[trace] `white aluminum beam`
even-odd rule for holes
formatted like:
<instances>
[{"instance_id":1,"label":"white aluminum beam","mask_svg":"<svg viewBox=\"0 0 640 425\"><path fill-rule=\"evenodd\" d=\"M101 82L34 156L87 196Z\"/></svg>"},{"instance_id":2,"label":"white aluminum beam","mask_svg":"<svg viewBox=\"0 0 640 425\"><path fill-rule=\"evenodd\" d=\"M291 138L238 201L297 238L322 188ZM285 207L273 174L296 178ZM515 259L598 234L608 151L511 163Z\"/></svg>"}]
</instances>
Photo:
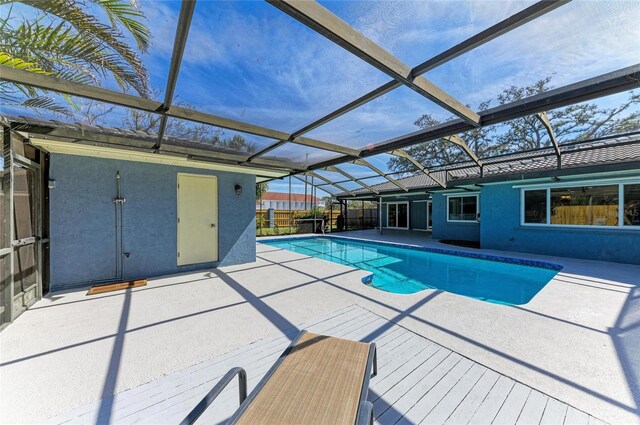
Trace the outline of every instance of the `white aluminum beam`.
<instances>
[{"instance_id":1,"label":"white aluminum beam","mask_svg":"<svg viewBox=\"0 0 640 425\"><path fill-rule=\"evenodd\" d=\"M444 139L460 147L481 169L483 165L481 161L465 142L457 135L453 135L444 137Z\"/></svg>"},{"instance_id":2,"label":"white aluminum beam","mask_svg":"<svg viewBox=\"0 0 640 425\"><path fill-rule=\"evenodd\" d=\"M0 65L0 80L37 87L42 89L103 102L165 116L242 132L273 139L288 141L298 144L341 153L353 157L359 157L360 151L354 149L303 137L290 140L292 136L288 133L259 126L190 109L173 105L167 110L161 102L110 90L69 81L48 75L43 75Z\"/></svg>"},{"instance_id":3,"label":"white aluminum beam","mask_svg":"<svg viewBox=\"0 0 640 425\"><path fill-rule=\"evenodd\" d=\"M393 150L389 152L392 155L406 159L409 161L420 170L429 177L433 180L440 186L443 188L446 188L446 185L436 177L425 167L408 153L403 150L399 149L397 150Z\"/></svg>"},{"instance_id":4,"label":"white aluminum beam","mask_svg":"<svg viewBox=\"0 0 640 425\"><path fill-rule=\"evenodd\" d=\"M379 194L379 191L371 186L358 179L335 166L330 166L325 168L326 171L335 172L336 172L344 176L354 182L371 191L376 194Z\"/></svg>"},{"instance_id":5,"label":"white aluminum beam","mask_svg":"<svg viewBox=\"0 0 640 425\"><path fill-rule=\"evenodd\" d=\"M426 79L412 75L412 69L401 61L315 1L271 0L267 0L268 2L307 26L370 64L381 71L459 117L470 124L480 126L480 116L463 104Z\"/></svg>"},{"instance_id":6,"label":"white aluminum beam","mask_svg":"<svg viewBox=\"0 0 640 425\"><path fill-rule=\"evenodd\" d=\"M321 141L305 137L297 137L290 141L295 144L296 144L315 148L340 153L354 157L359 157L361 151L347 147Z\"/></svg>"},{"instance_id":7,"label":"white aluminum beam","mask_svg":"<svg viewBox=\"0 0 640 425\"><path fill-rule=\"evenodd\" d=\"M559 169L562 167L561 156L561 151L557 140L554 133L553 128L548 117L547 113L544 111L536 114L536 118L542 123L548 133L549 136L554 148L557 158L557 165Z\"/></svg>"},{"instance_id":8,"label":"white aluminum beam","mask_svg":"<svg viewBox=\"0 0 640 425\"><path fill-rule=\"evenodd\" d=\"M305 183L311 186L313 186L317 189L319 188L323 191L330 194L330 195L334 196L337 194L331 192L324 187L330 185L328 184L323 184L321 185L317 184L313 184L310 182L303 179L298 175L293 175L292 177L298 180L303 183Z\"/></svg>"},{"instance_id":9,"label":"white aluminum beam","mask_svg":"<svg viewBox=\"0 0 640 425\"><path fill-rule=\"evenodd\" d=\"M326 183L335 187L353 196L355 196L354 192L343 187L336 183L334 183L330 180L314 172L309 172L305 174L307 174L320 180L326 182Z\"/></svg>"},{"instance_id":10,"label":"white aluminum beam","mask_svg":"<svg viewBox=\"0 0 640 425\"><path fill-rule=\"evenodd\" d=\"M174 39L174 43L169 72L167 80L163 109L167 110L171 105L174 98L174 93L185 48L196 3L196 0L182 0L179 18L176 29L176 33ZM158 139L154 149L159 149L163 141L168 119L167 115L162 115L158 131Z\"/></svg>"},{"instance_id":11,"label":"white aluminum beam","mask_svg":"<svg viewBox=\"0 0 640 425\"><path fill-rule=\"evenodd\" d=\"M394 179L390 177L379 169L367 161L363 159L359 159L352 161L355 164L365 166L369 168L380 175L399 188L408 193L408 189L403 185Z\"/></svg>"},{"instance_id":12,"label":"white aluminum beam","mask_svg":"<svg viewBox=\"0 0 640 425\"><path fill-rule=\"evenodd\" d=\"M496 24L429 59L413 68L411 72L412 76L419 76L464 54L545 14L550 12L567 3L571 0L542 0L510 16ZM355 100L311 123L293 133L294 137L304 134L341 116L403 85L396 80L392 80Z\"/></svg>"}]
</instances>

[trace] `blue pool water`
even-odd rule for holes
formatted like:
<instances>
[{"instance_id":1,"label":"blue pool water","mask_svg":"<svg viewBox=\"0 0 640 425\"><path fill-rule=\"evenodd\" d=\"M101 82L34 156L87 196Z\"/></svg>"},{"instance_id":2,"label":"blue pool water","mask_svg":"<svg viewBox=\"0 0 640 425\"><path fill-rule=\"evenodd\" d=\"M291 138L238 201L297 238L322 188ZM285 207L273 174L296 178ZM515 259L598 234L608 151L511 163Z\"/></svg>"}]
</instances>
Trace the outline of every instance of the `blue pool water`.
<instances>
[{"instance_id":1,"label":"blue pool water","mask_svg":"<svg viewBox=\"0 0 640 425\"><path fill-rule=\"evenodd\" d=\"M536 266L517 264L519 260L500 257L482 256L493 260L474 258L461 255L475 255L471 254L452 255L453 251L421 249L332 237L312 237L291 239L260 241L264 244L327 260L372 272L373 276L369 284L378 289L399 294L411 294L427 289L437 289L494 303L513 305L526 304L549 282L562 266L540 262Z\"/></svg>"}]
</instances>

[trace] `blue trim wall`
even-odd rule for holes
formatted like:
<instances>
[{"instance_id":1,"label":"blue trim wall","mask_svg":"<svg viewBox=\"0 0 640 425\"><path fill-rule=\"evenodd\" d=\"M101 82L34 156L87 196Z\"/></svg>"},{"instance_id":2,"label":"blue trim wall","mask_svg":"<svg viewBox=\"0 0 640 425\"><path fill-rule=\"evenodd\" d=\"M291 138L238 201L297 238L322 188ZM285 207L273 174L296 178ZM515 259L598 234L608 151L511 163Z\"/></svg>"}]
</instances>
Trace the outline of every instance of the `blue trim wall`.
<instances>
[{"instance_id":1,"label":"blue trim wall","mask_svg":"<svg viewBox=\"0 0 640 425\"><path fill-rule=\"evenodd\" d=\"M414 200L409 204L410 210L409 208L410 228L413 229L423 229L423 230L427 228L427 203L423 201L421 202L417 202Z\"/></svg>"},{"instance_id":2,"label":"blue trim wall","mask_svg":"<svg viewBox=\"0 0 640 425\"><path fill-rule=\"evenodd\" d=\"M89 280L113 278L115 273L115 207L112 199L116 196L116 171L120 171L122 195L126 200L123 207L124 251L132 254L124 260L125 279L135 279L255 261L255 176L174 166L65 155L51 154L50 178L56 180L56 187L50 190L50 261L51 290L80 285ZM215 175L218 179L219 213L218 221L219 237L219 262L177 266L177 173ZM244 189L241 195L236 194L233 187L239 183Z\"/></svg>"},{"instance_id":3,"label":"blue trim wall","mask_svg":"<svg viewBox=\"0 0 640 425\"><path fill-rule=\"evenodd\" d=\"M640 264L640 230L613 229L566 228L562 227L529 227L520 225L520 190L509 184L483 186L481 193L481 247L485 249L497 249L547 255Z\"/></svg>"},{"instance_id":4,"label":"blue trim wall","mask_svg":"<svg viewBox=\"0 0 640 425\"><path fill-rule=\"evenodd\" d=\"M476 222L448 222L446 217L447 211L447 197L442 193L434 193L432 196L433 219L432 220L432 238L440 240L451 240L472 241L476 242L480 241L480 223ZM484 204L484 198L481 193L480 200L480 205ZM481 214L482 220L484 219Z\"/></svg>"},{"instance_id":5,"label":"blue trim wall","mask_svg":"<svg viewBox=\"0 0 640 425\"><path fill-rule=\"evenodd\" d=\"M400 195L395 197L383 198L382 205L382 227L387 228L387 204L397 202L409 202L409 230L417 229L422 230L426 229L426 202L415 202L418 201L423 201L429 199L429 195L425 194L418 194L416 195L408 195L404 196ZM397 229L401 231L406 229Z\"/></svg>"},{"instance_id":6,"label":"blue trim wall","mask_svg":"<svg viewBox=\"0 0 640 425\"><path fill-rule=\"evenodd\" d=\"M462 223L455 223L446 221L446 206L447 198L441 193L432 193L432 238L437 239L462 240L465 241L480 241L480 226L478 222ZM382 225L385 229L387 225L387 202L398 202L409 201L409 220L410 226L409 230L417 229L422 230L426 229L426 202L415 202L430 199L429 195L425 194L411 195L383 199L382 212Z\"/></svg>"}]
</instances>

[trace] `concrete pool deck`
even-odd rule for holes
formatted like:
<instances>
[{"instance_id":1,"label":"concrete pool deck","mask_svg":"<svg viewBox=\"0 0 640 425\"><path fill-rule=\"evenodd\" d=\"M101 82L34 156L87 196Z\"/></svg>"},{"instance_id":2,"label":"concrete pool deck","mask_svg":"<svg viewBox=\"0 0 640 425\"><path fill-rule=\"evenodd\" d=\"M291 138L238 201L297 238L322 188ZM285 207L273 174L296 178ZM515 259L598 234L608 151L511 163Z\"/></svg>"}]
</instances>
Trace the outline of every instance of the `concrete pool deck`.
<instances>
[{"instance_id":1,"label":"concrete pool deck","mask_svg":"<svg viewBox=\"0 0 640 425\"><path fill-rule=\"evenodd\" d=\"M605 425L600 420L543 394L432 342L357 305L353 305L305 323L293 329L286 335L267 338L157 379L151 382L117 394L113 399L104 399L75 409L51 420L50 424L87 423L142 424L179 423L231 367L243 367L247 372L248 392L252 391L302 328L315 333L377 344L378 373L369 382L368 400L373 404L373 413L376 425L407 424L467 424L494 423L504 425L527 424L572 424ZM238 385L234 380L229 386L199 419L198 423L223 424L238 408ZM103 408L106 402L110 405L110 409Z\"/></svg>"},{"instance_id":2,"label":"concrete pool deck","mask_svg":"<svg viewBox=\"0 0 640 425\"><path fill-rule=\"evenodd\" d=\"M87 297L84 290L48 294L0 334L0 415L3 423L37 422L134 387L256 341L281 334L291 327L355 304L522 383L610 423L639 423L640 371L640 266L500 252L494 254L549 261L565 267L530 303L520 306L496 305L432 289L409 295L388 294L360 283L367 272L259 244L257 262L188 274L150 279L148 286L129 291ZM427 236L384 233L382 240L454 248L431 241ZM350 232L348 236L372 239L381 238L376 232Z\"/></svg>"}]
</instances>

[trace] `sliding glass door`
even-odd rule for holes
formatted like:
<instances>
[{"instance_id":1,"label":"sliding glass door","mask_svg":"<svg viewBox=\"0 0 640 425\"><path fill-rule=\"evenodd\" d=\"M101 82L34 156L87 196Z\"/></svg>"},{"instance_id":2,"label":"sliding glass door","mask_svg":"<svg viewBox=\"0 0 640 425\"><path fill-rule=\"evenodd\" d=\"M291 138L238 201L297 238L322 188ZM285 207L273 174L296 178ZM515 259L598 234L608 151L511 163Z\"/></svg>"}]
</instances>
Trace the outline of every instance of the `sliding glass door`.
<instances>
[{"instance_id":1,"label":"sliding glass door","mask_svg":"<svg viewBox=\"0 0 640 425\"><path fill-rule=\"evenodd\" d=\"M387 203L387 228L408 229L409 217L409 206L408 202L396 202L392 203Z\"/></svg>"}]
</instances>

